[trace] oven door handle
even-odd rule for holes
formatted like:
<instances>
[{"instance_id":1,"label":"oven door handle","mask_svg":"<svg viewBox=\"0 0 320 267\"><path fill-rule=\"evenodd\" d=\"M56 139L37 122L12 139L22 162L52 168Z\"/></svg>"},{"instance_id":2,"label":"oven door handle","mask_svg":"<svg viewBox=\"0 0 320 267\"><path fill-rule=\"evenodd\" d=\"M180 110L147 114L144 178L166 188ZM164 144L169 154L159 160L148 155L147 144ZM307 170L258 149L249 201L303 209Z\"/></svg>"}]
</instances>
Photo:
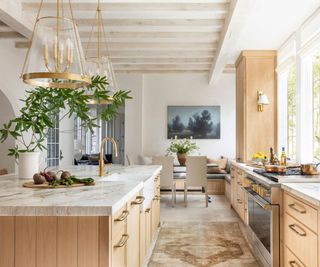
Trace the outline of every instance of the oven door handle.
<instances>
[{"instance_id":1,"label":"oven door handle","mask_svg":"<svg viewBox=\"0 0 320 267\"><path fill-rule=\"evenodd\" d=\"M274 207L278 207L278 205L275 205L271 204L268 202L262 199L260 199L255 196L245 187L242 188L247 192L249 197L253 199L256 203L264 209L267 210L271 211Z\"/></svg>"}]
</instances>

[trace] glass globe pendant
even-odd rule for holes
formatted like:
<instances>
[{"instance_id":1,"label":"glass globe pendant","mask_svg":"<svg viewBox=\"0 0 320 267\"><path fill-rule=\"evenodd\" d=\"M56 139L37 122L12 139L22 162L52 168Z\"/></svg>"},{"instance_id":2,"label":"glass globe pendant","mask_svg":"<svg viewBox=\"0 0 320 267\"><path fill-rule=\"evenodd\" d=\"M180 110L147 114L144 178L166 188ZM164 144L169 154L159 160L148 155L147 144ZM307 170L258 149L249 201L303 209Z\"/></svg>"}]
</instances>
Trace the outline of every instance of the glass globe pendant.
<instances>
[{"instance_id":1,"label":"glass globe pendant","mask_svg":"<svg viewBox=\"0 0 320 267\"><path fill-rule=\"evenodd\" d=\"M25 83L34 86L39 86L51 88L61 88L72 89L81 88L91 84L91 79L87 72L85 59L77 27L74 20L70 0L69 0L70 18L64 17L64 5L62 0L57 0L57 5L56 16L50 16L40 17L43 0L42 0L38 12L32 35L30 48L27 53L22 72L22 78Z\"/></svg>"},{"instance_id":2,"label":"glass globe pendant","mask_svg":"<svg viewBox=\"0 0 320 267\"><path fill-rule=\"evenodd\" d=\"M89 41L87 46L86 53L86 59L88 70L89 76L97 76L97 75L106 77L108 82L108 90L112 93L116 92L118 89L117 83L111 60L110 61L109 47L108 49L107 36L104 27L103 22L100 5L100 0L98 0L97 11L96 10L95 22L92 27ZM95 32L95 28L97 28L98 40L97 45L92 41L93 33ZM94 55L89 55L89 49L96 49L97 53Z\"/></svg>"}]
</instances>

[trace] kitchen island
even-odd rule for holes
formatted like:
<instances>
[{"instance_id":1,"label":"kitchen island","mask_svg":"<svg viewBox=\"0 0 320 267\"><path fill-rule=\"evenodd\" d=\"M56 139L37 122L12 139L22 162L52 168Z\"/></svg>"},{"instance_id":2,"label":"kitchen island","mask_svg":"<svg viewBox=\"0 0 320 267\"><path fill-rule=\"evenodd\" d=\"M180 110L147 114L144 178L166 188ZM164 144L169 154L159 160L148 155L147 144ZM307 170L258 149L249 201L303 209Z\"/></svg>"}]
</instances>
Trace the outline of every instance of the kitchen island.
<instances>
[{"instance_id":1,"label":"kitchen island","mask_svg":"<svg viewBox=\"0 0 320 267\"><path fill-rule=\"evenodd\" d=\"M160 166L138 166L126 167L114 165L111 169L111 175L98 177L98 166L75 166L64 168L80 178L85 177L93 177L96 181L96 185L71 188L53 189L33 189L21 187L25 180L20 180L14 175L7 175L0 177L0 267L87 267L117 267L128 266L137 267L142 266L146 254L159 225L160 217Z\"/></svg>"}]
</instances>

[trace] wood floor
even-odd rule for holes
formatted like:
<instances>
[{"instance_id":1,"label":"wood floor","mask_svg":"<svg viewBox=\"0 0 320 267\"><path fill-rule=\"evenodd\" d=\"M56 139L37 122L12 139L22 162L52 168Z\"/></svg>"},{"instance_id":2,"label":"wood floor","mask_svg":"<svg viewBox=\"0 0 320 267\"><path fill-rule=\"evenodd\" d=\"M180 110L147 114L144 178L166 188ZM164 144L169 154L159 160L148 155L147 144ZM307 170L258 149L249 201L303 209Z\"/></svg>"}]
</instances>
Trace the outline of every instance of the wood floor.
<instances>
[{"instance_id":1,"label":"wood floor","mask_svg":"<svg viewBox=\"0 0 320 267\"><path fill-rule=\"evenodd\" d=\"M214 222L237 223L240 228L242 233L245 233L245 227L242 222L238 216L230 206L230 204L225 200L224 196L211 196L211 201L208 208L205 207L205 201L204 196L198 195L188 195L188 207L186 208L183 201L183 195L177 195L177 202L174 208L172 208L171 203L171 195L167 194L165 195L161 195L161 221L164 227L169 223L182 222L198 222L199 224L204 223ZM200 264L199 266L228 266L230 265L219 265L221 264L213 265ZM256 262L254 265L249 264L249 265L243 264L238 266L259 266ZM160 236L157 242L158 246L162 241ZM153 263L148 266L157 266L159 265ZM188 266L197 266L199 265L187 265Z\"/></svg>"}]
</instances>

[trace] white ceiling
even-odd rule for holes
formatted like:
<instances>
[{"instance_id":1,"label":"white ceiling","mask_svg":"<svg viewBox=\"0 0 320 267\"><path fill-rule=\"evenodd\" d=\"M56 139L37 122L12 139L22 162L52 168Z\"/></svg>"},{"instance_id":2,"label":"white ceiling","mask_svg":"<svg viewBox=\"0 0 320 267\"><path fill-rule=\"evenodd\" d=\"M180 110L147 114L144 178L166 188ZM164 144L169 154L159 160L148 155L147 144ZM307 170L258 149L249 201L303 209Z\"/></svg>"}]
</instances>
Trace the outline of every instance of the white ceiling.
<instances>
[{"instance_id":1,"label":"white ceiling","mask_svg":"<svg viewBox=\"0 0 320 267\"><path fill-rule=\"evenodd\" d=\"M223 71L232 72L234 63L241 50L265 50L278 49L285 40L311 15L320 7L320 0L101 0L103 13L109 37L110 53L117 72L136 72L140 73L157 72L163 73L182 72L200 72L209 74L209 81L215 81ZM11 0L9 1L0 1L0 19L16 31L26 36L30 36L36 10L39 5L40 0ZM84 45L86 44L92 23L97 1L93 0L71 0ZM11 38L16 40L17 47L26 49L27 41L12 30L8 34L8 29L0 25L0 38ZM44 0L44 13L54 12L53 4L56 0ZM64 0L65 4L69 0Z\"/></svg>"},{"instance_id":2,"label":"white ceiling","mask_svg":"<svg viewBox=\"0 0 320 267\"><path fill-rule=\"evenodd\" d=\"M298 29L300 25L320 7L320 0L256 0L254 6L248 7L248 13L244 17L245 22L238 39L233 48L230 48L230 62L234 62L238 56L241 50L249 50L253 49L258 50L277 50L286 40L290 35Z\"/></svg>"}]
</instances>

